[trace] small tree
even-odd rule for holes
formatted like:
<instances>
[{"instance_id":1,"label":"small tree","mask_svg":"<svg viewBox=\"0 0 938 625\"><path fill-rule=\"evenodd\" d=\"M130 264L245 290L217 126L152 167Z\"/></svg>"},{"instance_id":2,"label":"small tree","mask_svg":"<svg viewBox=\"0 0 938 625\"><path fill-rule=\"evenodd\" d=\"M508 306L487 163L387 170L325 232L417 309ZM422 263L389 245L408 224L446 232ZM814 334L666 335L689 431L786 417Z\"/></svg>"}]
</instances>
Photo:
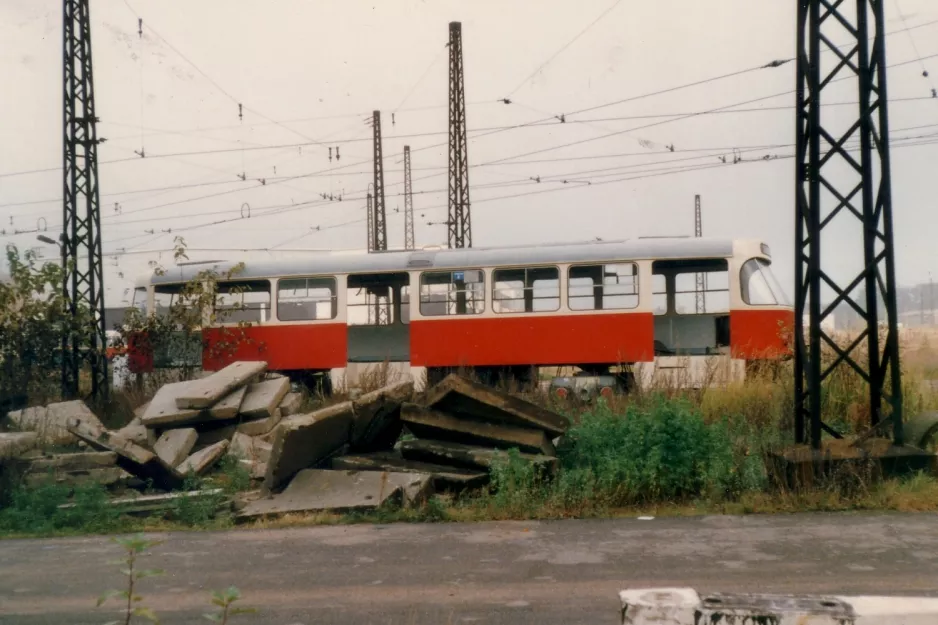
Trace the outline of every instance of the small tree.
<instances>
[{"instance_id":1,"label":"small tree","mask_svg":"<svg viewBox=\"0 0 938 625\"><path fill-rule=\"evenodd\" d=\"M169 308L156 314L144 314L137 308L130 308L118 330L121 344L130 348L131 358L136 354L147 354L180 374L183 379L190 379L201 363L201 357L204 352L211 358L221 358L235 353L240 346L251 341L244 330L252 324L241 320L236 327L219 327L217 340L209 343L203 335L203 327L223 324L234 312L245 309L241 302L226 306L224 300L217 295L219 282L234 280L244 269L244 264L240 263L222 273L212 269L203 270L183 285ZM177 236L175 240L174 261L188 260L185 240ZM241 286L227 291L230 295L236 296L246 291ZM154 275L165 275L166 269L160 266L154 266Z\"/></svg>"},{"instance_id":2,"label":"small tree","mask_svg":"<svg viewBox=\"0 0 938 625\"><path fill-rule=\"evenodd\" d=\"M6 257L10 272L10 280L0 283L0 412L14 404L23 404L29 401L43 402L59 396L61 391L61 371L62 337L64 332L74 333L81 332L90 322L90 312L84 307L79 308L77 320L67 313L63 288L64 270L58 263L40 263L36 254L31 250L21 254L13 244L6 247Z\"/></svg>"}]
</instances>

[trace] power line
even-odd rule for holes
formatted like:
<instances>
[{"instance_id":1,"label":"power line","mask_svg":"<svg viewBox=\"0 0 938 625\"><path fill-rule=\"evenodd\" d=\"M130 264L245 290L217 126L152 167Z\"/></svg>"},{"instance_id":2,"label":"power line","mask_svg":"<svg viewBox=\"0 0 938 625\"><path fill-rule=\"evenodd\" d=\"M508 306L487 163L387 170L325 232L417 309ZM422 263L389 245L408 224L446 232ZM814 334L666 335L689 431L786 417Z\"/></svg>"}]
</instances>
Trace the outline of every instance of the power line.
<instances>
[{"instance_id":1,"label":"power line","mask_svg":"<svg viewBox=\"0 0 938 625\"><path fill-rule=\"evenodd\" d=\"M620 4L622 0L616 0L608 7L596 18L563 45L545 61L541 64L515 87L507 96L509 98L526 84L545 67L548 65L574 43L581 37L610 13Z\"/></svg>"}]
</instances>

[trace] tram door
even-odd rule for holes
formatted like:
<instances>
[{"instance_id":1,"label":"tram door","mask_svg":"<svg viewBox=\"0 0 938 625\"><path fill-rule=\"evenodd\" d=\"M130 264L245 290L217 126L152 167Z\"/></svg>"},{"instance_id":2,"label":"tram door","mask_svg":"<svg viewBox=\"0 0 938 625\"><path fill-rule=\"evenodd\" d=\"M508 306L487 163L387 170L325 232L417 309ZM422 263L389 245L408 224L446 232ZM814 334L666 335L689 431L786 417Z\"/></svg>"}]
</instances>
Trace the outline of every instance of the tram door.
<instances>
[{"instance_id":1,"label":"tram door","mask_svg":"<svg viewBox=\"0 0 938 625\"><path fill-rule=\"evenodd\" d=\"M409 275L404 272L391 273L350 274L347 281L348 351L347 359L350 363L410 362L409 313Z\"/></svg>"}]
</instances>

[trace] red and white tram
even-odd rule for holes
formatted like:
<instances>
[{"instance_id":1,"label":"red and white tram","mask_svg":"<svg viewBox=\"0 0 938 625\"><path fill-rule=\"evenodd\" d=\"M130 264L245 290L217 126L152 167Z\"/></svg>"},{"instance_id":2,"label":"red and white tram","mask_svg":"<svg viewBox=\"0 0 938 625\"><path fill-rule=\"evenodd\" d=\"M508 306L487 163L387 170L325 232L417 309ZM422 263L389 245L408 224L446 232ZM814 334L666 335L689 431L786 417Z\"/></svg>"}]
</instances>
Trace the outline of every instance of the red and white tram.
<instances>
[{"instance_id":1,"label":"red and white tram","mask_svg":"<svg viewBox=\"0 0 938 625\"><path fill-rule=\"evenodd\" d=\"M739 361L779 358L789 352L785 337L793 325L793 310L772 273L769 247L760 241L677 238L642 239L523 247L310 254L307 258L249 263L231 280L217 282L216 306L239 304L226 323L251 322L244 331L248 339L219 357L210 346L222 336L220 327L203 327L202 369L215 370L235 360L266 360L270 369L296 377L326 373L329 380L362 363L400 363L403 367L425 368L431 381L448 369L466 367L489 371L516 371L544 366L575 366L589 372L676 357L702 358L720 355ZM166 310L184 284L209 267L223 275L235 262L184 265L139 281L134 303L154 315ZM154 364L141 353L131 357L131 370L144 371Z\"/></svg>"}]
</instances>

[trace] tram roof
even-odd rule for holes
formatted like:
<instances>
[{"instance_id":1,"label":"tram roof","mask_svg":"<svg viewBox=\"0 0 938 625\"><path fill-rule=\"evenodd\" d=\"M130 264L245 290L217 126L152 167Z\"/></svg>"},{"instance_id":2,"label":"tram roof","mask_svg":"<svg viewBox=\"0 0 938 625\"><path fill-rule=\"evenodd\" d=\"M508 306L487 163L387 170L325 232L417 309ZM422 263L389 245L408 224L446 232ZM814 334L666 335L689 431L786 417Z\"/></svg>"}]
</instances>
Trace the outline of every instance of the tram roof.
<instances>
[{"instance_id":1,"label":"tram roof","mask_svg":"<svg viewBox=\"0 0 938 625\"><path fill-rule=\"evenodd\" d=\"M315 253L282 259L245 262L245 268L236 275L239 279L332 274L371 273L433 269L467 269L479 267L622 260L712 258L728 257L733 254L734 240L707 238L639 238L626 240L484 248L397 250L369 253L359 250ZM138 280L137 285L186 282L206 270L225 273L240 262L227 260L186 263L167 269L163 275L149 275Z\"/></svg>"}]
</instances>

